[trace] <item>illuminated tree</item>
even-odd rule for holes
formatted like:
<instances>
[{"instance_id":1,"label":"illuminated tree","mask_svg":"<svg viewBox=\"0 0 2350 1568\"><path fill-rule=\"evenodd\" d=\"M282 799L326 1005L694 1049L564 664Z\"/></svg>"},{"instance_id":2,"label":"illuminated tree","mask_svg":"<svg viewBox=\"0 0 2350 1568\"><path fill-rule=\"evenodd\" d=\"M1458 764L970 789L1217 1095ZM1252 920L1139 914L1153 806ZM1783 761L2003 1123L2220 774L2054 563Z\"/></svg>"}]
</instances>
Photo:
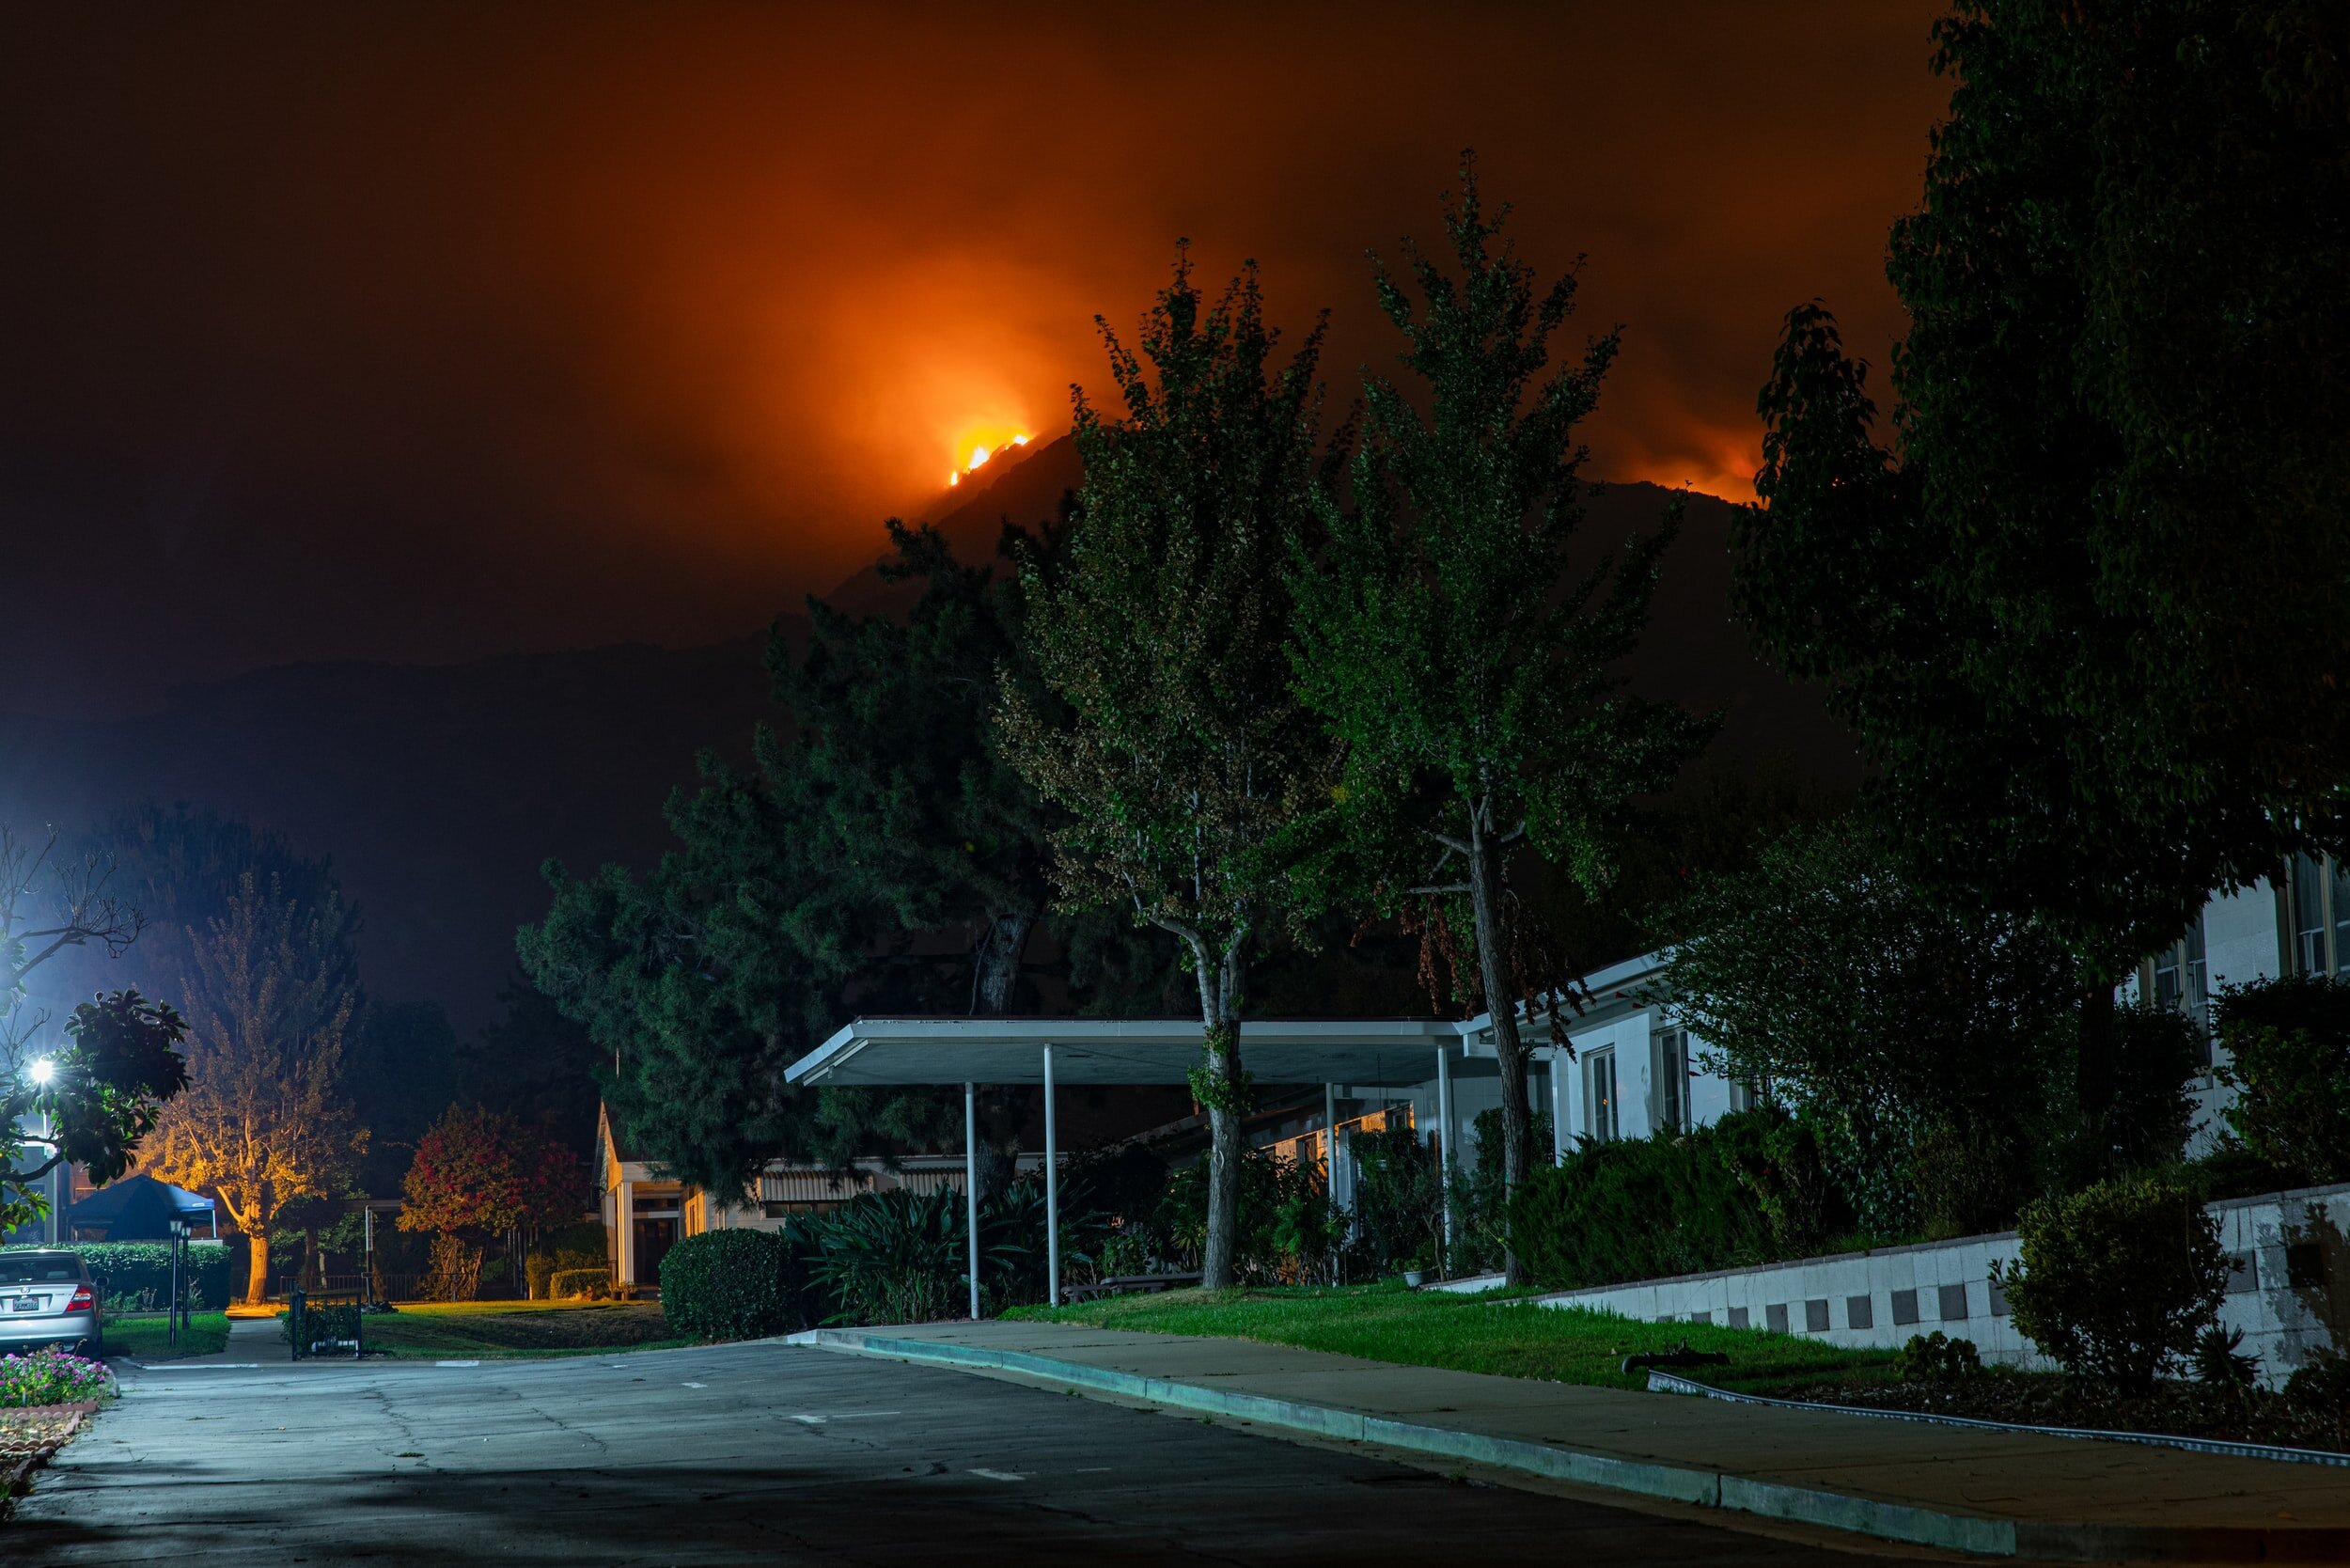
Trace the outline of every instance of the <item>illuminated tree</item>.
<instances>
[{"instance_id":1,"label":"illuminated tree","mask_svg":"<svg viewBox=\"0 0 2350 1568\"><path fill-rule=\"evenodd\" d=\"M258 1305L266 1295L270 1231L282 1207L297 1198L334 1196L364 1152L368 1133L357 1124L343 1088L343 1053L358 996L352 913L335 894L308 903L290 896L280 879L246 871L222 915L207 921L189 951L187 1089L166 1104L141 1152L144 1169L187 1188L210 1188L251 1244L247 1300Z\"/></svg>"},{"instance_id":2,"label":"illuminated tree","mask_svg":"<svg viewBox=\"0 0 2350 1568\"><path fill-rule=\"evenodd\" d=\"M2291 0L1966 0L1937 27L1938 67L1955 79L1950 120L1935 133L1919 212L1895 225L1888 272L1912 321L1893 364L1897 409L1882 446L1864 376L1821 306L1794 310L1760 407L1766 423L1760 510L1742 527L1737 598L1762 648L1788 672L1823 682L1882 770L1876 803L1943 897L2036 920L2070 952L2079 1001L2078 1109L2092 1163L2111 1154L2102 1129L2117 1090L2113 987L2143 953L2175 938L2209 893L2267 875L2290 850L2339 845L2350 770L2350 387L2338 369L2350 340L2350 151L2340 9Z\"/></svg>"},{"instance_id":3,"label":"illuminated tree","mask_svg":"<svg viewBox=\"0 0 2350 1568\"><path fill-rule=\"evenodd\" d=\"M1107 420L1079 393L1074 434L1086 468L1063 572L1055 581L1030 569L1028 645L1043 684L1067 711L1057 714L1015 684L1003 693L1003 747L1012 762L1067 818L1053 829L1056 883L1063 908L1113 907L1178 939L1195 975L1203 1025L1203 1060L1190 1080L1213 1129L1203 1273L1211 1288L1232 1283L1247 1081L1237 1049L1250 953L1299 915L1291 840L1328 791L1324 752L1291 693L1285 654L1291 608L1281 572L1285 538L1305 518L1317 457L1319 325L1285 368L1273 369L1277 335L1265 325L1253 267L1209 306L1183 258L1146 321L1137 354L1102 327L1125 418Z\"/></svg>"},{"instance_id":4,"label":"illuminated tree","mask_svg":"<svg viewBox=\"0 0 2350 1568\"><path fill-rule=\"evenodd\" d=\"M1574 305L1572 273L1536 299L1532 273L1499 239L1500 219L1486 220L1470 165L1445 221L1459 278L1414 255L1419 304L1382 267L1376 275L1381 305L1408 342L1402 360L1420 380L1425 413L1388 381L1368 380L1363 439L1353 464L1351 508L1319 494L1320 550L1300 540L1289 579L1297 601L1296 682L1305 702L1341 745L1340 849L1325 865L1336 893L1372 898L1387 913L1432 900L1421 917L1444 930L1474 930L1474 971L1465 989L1491 1011L1501 1077L1505 1182L1514 1188L1530 1168L1532 1125L1518 1007L1565 981L1504 881L1510 857L1532 849L1596 895L1613 878L1617 839L1631 799L1665 788L1707 728L1678 710L1632 698L1621 673L1643 629L1671 521L1580 571L1569 559L1580 517L1574 426L1590 411L1618 341L1611 332L1544 379L1549 339Z\"/></svg>"}]
</instances>

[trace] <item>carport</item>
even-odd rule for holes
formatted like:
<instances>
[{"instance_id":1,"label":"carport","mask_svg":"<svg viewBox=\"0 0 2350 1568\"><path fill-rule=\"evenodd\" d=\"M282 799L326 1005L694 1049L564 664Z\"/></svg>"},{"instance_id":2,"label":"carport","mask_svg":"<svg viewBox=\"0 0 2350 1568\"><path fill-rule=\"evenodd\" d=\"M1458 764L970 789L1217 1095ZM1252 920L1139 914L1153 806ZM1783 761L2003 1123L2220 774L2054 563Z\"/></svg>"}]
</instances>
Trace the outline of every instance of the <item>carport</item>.
<instances>
[{"instance_id":1,"label":"carport","mask_svg":"<svg viewBox=\"0 0 2350 1568\"><path fill-rule=\"evenodd\" d=\"M788 1070L788 1081L796 1086L964 1086L965 1103L965 1187L971 1316L979 1316L976 1096L979 1085L1041 1085L1043 1101L1050 1300L1059 1302L1056 1090L1058 1084L1183 1086L1200 1058L1203 1027L1196 1020L937 1018L871 1018L853 1021ZM1492 1076L1497 1072L1489 1049L1473 1056L1470 1043L1483 1022L1423 1019L1246 1020L1240 1026L1239 1051L1243 1065L1260 1084L1324 1086L1326 1127L1335 1124L1336 1086L1397 1089L1437 1082L1445 1180L1449 1187L1454 1149L1451 1083L1456 1075Z\"/></svg>"}]
</instances>

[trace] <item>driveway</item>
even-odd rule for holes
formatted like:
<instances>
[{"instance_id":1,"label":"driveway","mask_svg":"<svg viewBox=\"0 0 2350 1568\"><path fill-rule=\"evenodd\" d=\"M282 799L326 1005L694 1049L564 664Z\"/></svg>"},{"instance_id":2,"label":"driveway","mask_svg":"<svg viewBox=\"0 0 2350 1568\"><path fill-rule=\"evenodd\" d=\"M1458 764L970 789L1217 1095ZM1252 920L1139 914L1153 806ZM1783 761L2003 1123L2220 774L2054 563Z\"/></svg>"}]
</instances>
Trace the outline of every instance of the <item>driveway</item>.
<instances>
[{"instance_id":1,"label":"driveway","mask_svg":"<svg viewBox=\"0 0 2350 1568\"><path fill-rule=\"evenodd\" d=\"M555 1360L126 1372L124 1399L48 1468L0 1531L0 1559L41 1565L506 1561L528 1563L1194 1563L1541 1562L1818 1563L1824 1551L1584 1501L1453 1481L1353 1452L1319 1449L971 1375L767 1343Z\"/></svg>"}]
</instances>

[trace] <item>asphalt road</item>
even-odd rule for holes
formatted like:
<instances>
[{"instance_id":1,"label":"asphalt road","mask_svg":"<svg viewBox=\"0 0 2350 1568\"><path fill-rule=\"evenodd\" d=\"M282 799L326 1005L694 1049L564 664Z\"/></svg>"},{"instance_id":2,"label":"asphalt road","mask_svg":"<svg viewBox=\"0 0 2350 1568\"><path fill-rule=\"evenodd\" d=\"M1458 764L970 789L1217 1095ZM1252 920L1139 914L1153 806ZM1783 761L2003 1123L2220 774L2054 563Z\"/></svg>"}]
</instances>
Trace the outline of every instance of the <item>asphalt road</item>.
<instances>
[{"instance_id":1,"label":"asphalt road","mask_svg":"<svg viewBox=\"0 0 2350 1568\"><path fill-rule=\"evenodd\" d=\"M1317 1448L966 1374L769 1344L445 1367L413 1364L127 1373L125 1397L39 1477L0 1532L0 1560L22 1564L257 1564L390 1562L921 1564L1002 1563L1561 1563L1787 1564L1821 1562L1822 1549L1586 1501L1449 1479L1356 1452Z\"/></svg>"}]
</instances>

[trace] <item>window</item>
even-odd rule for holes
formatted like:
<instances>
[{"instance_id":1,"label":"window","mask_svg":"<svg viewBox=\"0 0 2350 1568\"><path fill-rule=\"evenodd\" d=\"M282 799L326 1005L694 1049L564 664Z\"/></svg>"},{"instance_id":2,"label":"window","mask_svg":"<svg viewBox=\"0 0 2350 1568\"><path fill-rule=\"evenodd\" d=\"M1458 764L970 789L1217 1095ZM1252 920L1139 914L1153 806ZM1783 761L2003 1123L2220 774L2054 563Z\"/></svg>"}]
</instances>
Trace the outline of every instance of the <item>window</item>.
<instances>
[{"instance_id":1,"label":"window","mask_svg":"<svg viewBox=\"0 0 2350 1568\"><path fill-rule=\"evenodd\" d=\"M2201 914L2181 939L2158 952L2153 961L2151 994L2156 1006L2182 1011L2202 1023L2207 1013L2205 943Z\"/></svg>"},{"instance_id":2,"label":"window","mask_svg":"<svg viewBox=\"0 0 2350 1568\"><path fill-rule=\"evenodd\" d=\"M1618 1137L1617 1086L1615 1054L1611 1049L1590 1053L1587 1059L1587 1114L1589 1135L1594 1141L1610 1141Z\"/></svg>"},{"instance_id":3,"label":"window","mask_svg":"<svg viewBox=\"0 0 2350 1568\"><path fill-rule=\"evenodd\" d=\"M2294 973L2305 975L2350 978L2350 867L2331 856L2319 858L2297 855L2290 865L2288 906L2291 912L2292 941L2290 954Z\"/></svg>"},{"instance_id":4,"label":"window","mask_svg":"<svg viewBox=\"0 0 2350 1568\"><path fill-rule=\"evenodd\" d=\"M2198 1066L2208 1069L2211 1065L2208 1027L2208 987L2205 939L2202 916L2200 912L2181 939L2159 950L2139 971L2139 995L2156 1006L2184 1012L2198 1026Z\"/></svg>"},{"instance_id":5,"label":"window","mask_svg":"<svg viewBox=\"0 0 2350 1568\"><path fill-rule=\"evenodd\" d=\"M1675 1028L1660 1031L1655 1037L1654 1057L1656 1073L1658 1121L1661 1128L1674 1132L1686 1131L1689 1125L1688 1098L1687 1038L1684 1030Z\"/></svg>"}]
</instances>

